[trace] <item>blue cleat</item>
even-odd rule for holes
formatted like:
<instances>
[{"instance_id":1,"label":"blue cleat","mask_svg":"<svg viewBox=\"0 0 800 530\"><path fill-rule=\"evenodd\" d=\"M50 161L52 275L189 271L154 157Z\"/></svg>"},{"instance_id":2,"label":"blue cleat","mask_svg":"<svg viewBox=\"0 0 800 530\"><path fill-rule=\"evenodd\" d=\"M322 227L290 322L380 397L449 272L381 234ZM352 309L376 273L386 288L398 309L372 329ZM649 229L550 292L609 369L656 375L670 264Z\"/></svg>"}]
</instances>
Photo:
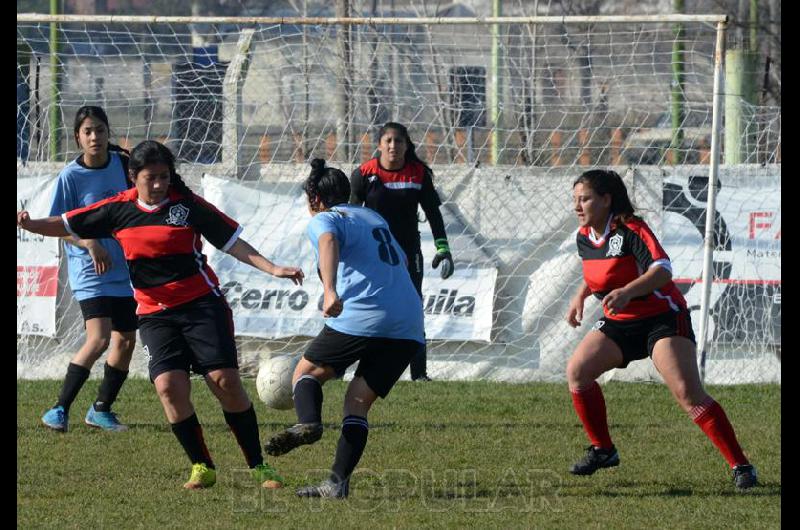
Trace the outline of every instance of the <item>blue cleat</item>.
<instances>
[{"instance_id":1,"label":"blue cleat","mask_svg":"<svg viewBox=\"0 0 800 530\"><path fill-rule=\"evenodd\" d=\"M56 406L45 412L41 419L44 425L49 428L59 432L68 432L68 414L62 406Z\"/></svg>"},{"instance_id":2,"label":"blue cleat","mask_svg":"<svg viewBox=\"0 0 800 530\"><path fill-rule=\"evenodd\" d=\"M94 410L94 404L92 404L87 412L85 419L85 423L90 426L103 429L104 430L118 432L127 431L128 427L124 424L120 423L115 413L111 412L102 412Z\"/></svg>"}]
</instances>

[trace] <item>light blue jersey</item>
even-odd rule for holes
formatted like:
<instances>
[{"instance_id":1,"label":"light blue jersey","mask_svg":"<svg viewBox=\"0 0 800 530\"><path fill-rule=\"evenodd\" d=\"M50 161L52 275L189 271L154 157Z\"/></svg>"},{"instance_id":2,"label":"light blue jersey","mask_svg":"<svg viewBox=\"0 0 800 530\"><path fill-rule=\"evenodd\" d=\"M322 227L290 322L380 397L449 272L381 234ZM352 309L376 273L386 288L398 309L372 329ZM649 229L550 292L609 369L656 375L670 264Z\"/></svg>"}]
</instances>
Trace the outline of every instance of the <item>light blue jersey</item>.
<instances>
[{"instance_id":1,"label":"light blue jersey","mask_svg":"<svg viewBox=\"0 0 800 530\"><path fill-rule=\"evenodd\" d=\"M406 264L406 256L392 236L387 223L379 214L368 208L352 205L339 205L328 211L314 215L306 230L319 260L318 239L324 233L333 233L339 245L339 260L336 290L343 304L343 311L338 317L326 319L326 325L335 330L349 335L414 340L424 344L424 331L422 303L409 275Z\"/></svg>"},{"instance_id":2,"label":"light blue jersey","mask_svg":"<svg viewBox=\"0 0 800 530\"><path fill-rule=\"evenodd\" d=\"M123 166L118 152L109 151L109 160L105 167L99 168L86 168L75 160L68 164L59 175L49 215L55 216L71 210L89 205L112 196L127 189ZM74 296L79 301L100 296L128 297L133 295L128 269L121 247L113 238L100 239L101 243L109 253L112 263L111 267L104 275L96 275L91 257L86 249L68 243L64 245L68 259L69 282Z\"/></svg>"}]
</instances>

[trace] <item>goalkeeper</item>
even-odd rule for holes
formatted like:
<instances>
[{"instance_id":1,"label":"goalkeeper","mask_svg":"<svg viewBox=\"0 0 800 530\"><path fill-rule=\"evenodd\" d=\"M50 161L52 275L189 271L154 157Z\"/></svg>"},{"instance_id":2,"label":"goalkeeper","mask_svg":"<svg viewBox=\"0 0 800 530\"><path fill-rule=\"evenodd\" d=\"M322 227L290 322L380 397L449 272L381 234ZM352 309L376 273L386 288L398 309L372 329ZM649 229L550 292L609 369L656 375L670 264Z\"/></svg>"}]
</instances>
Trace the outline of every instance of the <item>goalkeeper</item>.
<instances>
[{"instance_id":1,"label":"goalkeeper","mask_svg":"<svg viewBox=\"0 0 800 530\"><path fill-rule=\"evenodd\" d=\"M388 122L381 127L378 134L378 156L363 164L352 173L350 203L366 206L378 212L387 222L393 235L408 258L408 272L417 291L422 298L423 258L418 227L418 206L422 206L432 230L436 252L431 264L435 270L441 264L440 274L444 280L452 275L454 266L440 209L441 201L434 187L432 170L417 156L414 145L405 126L394 122ZM413 381L430 381L426 364L427 351L424 343L412 360L410 366L410 374Z\"/></svg>"}]
</instances>

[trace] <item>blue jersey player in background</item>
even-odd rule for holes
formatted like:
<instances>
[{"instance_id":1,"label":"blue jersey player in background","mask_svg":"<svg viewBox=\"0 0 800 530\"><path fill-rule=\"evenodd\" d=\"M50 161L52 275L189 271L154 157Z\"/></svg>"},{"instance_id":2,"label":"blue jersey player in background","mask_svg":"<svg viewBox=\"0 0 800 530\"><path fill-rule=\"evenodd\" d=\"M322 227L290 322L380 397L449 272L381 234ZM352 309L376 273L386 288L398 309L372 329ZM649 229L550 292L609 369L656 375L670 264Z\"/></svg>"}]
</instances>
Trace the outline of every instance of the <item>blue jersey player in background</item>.
<instances>
[{"instance_id":1,"label":"blue jersey player in background","mask_svg":"<svg viewBox=\"0 0 800 530\"><path fill-rule=\"evenodd\" d=\"M350 477L366 446L368 431L367 414L377 397L386 397L424 341L423 314L421 300L408 273L406 255L394 239L385 220L370 208L348 204L350 185L346 175L337 169L325 166L324 160L316 159L311 162L312 170L304 185L312 218L307 231L318 260L319 273L324 289L322 311L326 321L324 328L309 345L293 374L293 394L298 423L272 437L265 446L266 452L274 456L282 455L301 445L314 443L322 437L322 385L331 378L340 377L351 364L359 363L345 396L342 428L330 477L320 484L300 488L296 493L302 497L325 497L342 498L348 496Z\"/></svg>"},{"instance_id":2,"label":"blue jersey player in background","mask_svg":"<svg viewBox=\"0 0 800 530\"><path fill-rule=\"evenodd\" d=\"M103 378L96 398L85 416L85 424L109 431L123 431L127 429L110 409L127 377L135 342L137 325L136 308L125 257L119 244L113 239L80 239L69 236L64 238L71 290L80 307L86 330L86 340L68 366L66 376L56 404L42 416L42 421L45 426L60 432L67 432L70 407L89 375L91 367L108 348ZM109 143L109 120L102 108L95 106L83 106L77 110L74 122L74 138L83 152L64 168L59 175L49 215L54 216L109 198L129 188L127 170L129 153L118 146Z\"/></svg>"}]
</instances>

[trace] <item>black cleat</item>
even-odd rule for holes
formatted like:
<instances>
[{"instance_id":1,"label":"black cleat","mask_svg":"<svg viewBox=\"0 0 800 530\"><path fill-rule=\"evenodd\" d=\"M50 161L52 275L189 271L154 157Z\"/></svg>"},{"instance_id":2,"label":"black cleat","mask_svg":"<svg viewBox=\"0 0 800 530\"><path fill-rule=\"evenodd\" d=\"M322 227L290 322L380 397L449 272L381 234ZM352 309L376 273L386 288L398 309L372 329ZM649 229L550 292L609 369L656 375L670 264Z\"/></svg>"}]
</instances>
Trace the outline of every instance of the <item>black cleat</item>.
<instances>
[{"instance_id":1,"label":"black cleat","mask_svg":"<svg viewBox=\"0 0 800 530\"><path fill-rule=\"evenodd\" d=\"M575 475L591 475L601 468L614 467L619 465L620 461L618 452L614 446L609 449L603 449L597 448L592 445L587 448L586 456L572 466L569 472Z\"/></svg>"},{"instance_id":2,"label":"black cleat","mask_svg":"<svg viewBox=\"0 0 800 530\"><path fill-rule=\"evenodd\" d=\"M748 489L756 485L757 485L757 473L755 467L749 464L741 464L733 468L733 478L736 487L741 490Z\"/></svg>"},{"instance_id":3,"label":"black cleat","mask_svg":"<svg viewBox=\"0 0 800 530\"><path fill-rule=\"evenodd\" d=\"M299 446L317 442L322 437L323 431L323 425L320 423L308 423L304 424L297 424L271 437L264 447L266 453L272 456L279 456L287 453Z\"/></svg>"},{"instance_id":4,"label":"black cleat","mask_svg":"<svg viewBox=\"0 0 800 530\"><path fill-rule=\"evenodd\" d=\"M430 382L433 380L426 374L424 374L420 376L412 379L412 381L419 382Z\"/></svg>"},{"instance_id":5,"label":"black cleat","mask_svg":"<svg viewBox=\"0 0 800 530\"><path fill-rule=\"evenodd\" d=\"M346 498L349 494L349 479L339 483L334 482L330 478L318 485L308 486L301 488L296 491L297 496L308 498Z\"/></svg>"}]
</instances>

